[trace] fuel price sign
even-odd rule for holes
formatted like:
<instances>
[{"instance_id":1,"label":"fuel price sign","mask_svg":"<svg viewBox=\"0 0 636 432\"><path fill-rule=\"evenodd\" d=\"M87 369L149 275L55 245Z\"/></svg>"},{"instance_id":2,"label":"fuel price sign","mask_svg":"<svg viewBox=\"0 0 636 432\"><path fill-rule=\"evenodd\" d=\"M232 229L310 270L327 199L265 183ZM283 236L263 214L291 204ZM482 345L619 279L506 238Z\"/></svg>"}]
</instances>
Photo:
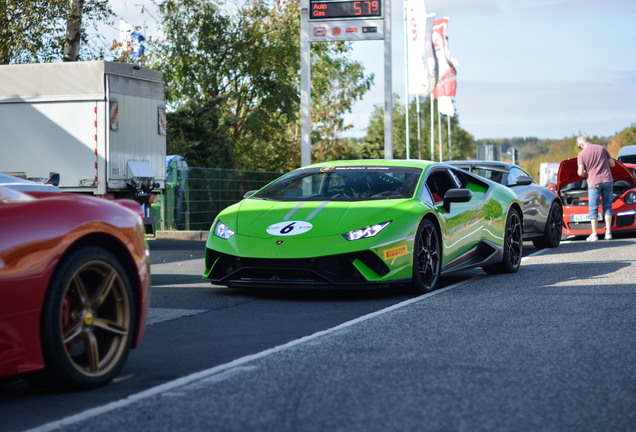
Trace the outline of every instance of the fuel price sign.
<instances>
[{"instance_id":1,"label":"fuel price sign","mask_svg":"<svg viewBox=\"0 0 636 432\"><path fill-rule=\"evenodd\" d=\"M310 3L310 9L309 20L355 19L382 18L382 9L381 0L345 1L312 1Z\"/></svg>"}]
</instances>

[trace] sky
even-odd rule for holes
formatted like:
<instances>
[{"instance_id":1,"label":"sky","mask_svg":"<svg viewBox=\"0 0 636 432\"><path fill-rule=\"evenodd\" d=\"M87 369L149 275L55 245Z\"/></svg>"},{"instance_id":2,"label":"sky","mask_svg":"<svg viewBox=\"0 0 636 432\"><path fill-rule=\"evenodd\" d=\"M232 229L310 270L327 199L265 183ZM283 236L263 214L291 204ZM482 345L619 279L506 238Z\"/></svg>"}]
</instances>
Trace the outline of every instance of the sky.
<instances>
[{"instance_id":1,"label":"sky","mask_svg":"<svg viewBox=\"0 0 636 432\"><path fill-rule=\"evenodd\" d=\"M461 127L477 139L494 138L532 137L558 139L585 133L590 136L611 136L636 122L636 0L424 0L427 13L436 13L435 18L449 17L448 46L453 57L459 61L457 69L457 88L454 103ZM349 136L364 136L373 107L384 104L384 74L383 41L357 41L353 43L353 58L363 64L366 72L375 74L374 86L344 119L355 126ZM391 4L392 26L392 90L405 100L404 7L402 0L393 0ZM133 25L151 26L159 16L149 0L111 0L110 4L116 14ZM142 15L140 4L149 5Z\"/></svg>"}]
</instances>

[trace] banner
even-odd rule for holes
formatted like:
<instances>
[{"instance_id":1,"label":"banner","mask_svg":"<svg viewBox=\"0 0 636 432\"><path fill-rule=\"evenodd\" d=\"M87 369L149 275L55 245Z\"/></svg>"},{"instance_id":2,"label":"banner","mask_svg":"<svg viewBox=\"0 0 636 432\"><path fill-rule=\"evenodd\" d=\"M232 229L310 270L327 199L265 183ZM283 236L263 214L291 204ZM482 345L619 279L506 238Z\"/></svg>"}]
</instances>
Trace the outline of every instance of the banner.
<instances>
[{"instance_id":1,"label":"banner","mask_svg":"<svg viewBox=\"0 0 636 432\"><path fill-rule=\"evenodd\" d=\"M432 36L433 44L437 60L439 77L436 87L433 94L435 98L445 96L454 97L456 89L456 68L458 64L457 60L452 57L448 48L447 38L448 16L434 21Z\"/></svg>"},{"instance_id":2,"label":"banner","mask_svg":"<svg viewBox=\"0 0 636 432\"><path fill-rule=\"evenodd\" d=\"M432 45L430 34L430 29L426 24L426 10L424 0L405 0L406 14L407 57L408 91L410 94L429 95L435 87L437 77L436 73L437 65Z\"/></svg>"},{"instance_id":3,"label":"banner","mask_svg":"<svg viewBox=\"0 0 636 432\"><path fill-rule=\"evenodd\" d=\"M437 98L438 104L438 109L441 114L448 116L454 116L455 112L451 97L449 96L439 96L441 97Z\"/></svg>"}]
</instances>

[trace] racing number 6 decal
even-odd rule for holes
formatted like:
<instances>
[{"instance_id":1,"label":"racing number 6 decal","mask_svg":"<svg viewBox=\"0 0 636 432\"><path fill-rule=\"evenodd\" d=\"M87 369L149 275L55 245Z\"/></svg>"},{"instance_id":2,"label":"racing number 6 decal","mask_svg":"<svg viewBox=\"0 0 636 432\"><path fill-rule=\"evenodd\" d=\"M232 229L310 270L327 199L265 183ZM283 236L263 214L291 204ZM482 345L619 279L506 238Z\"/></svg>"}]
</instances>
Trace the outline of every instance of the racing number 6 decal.
<instances>
[{"instance_id":1,"label":"racing number 6 decal","mask_svg":"<svg viewBox=\"0 0 636 432\"><path fill-rule=\"evenodd\" d=\"M278 236L288 236L301 234L310 230L313 228L312 224L308 222L304 221L284 221L272 225L267 228L267 232L271 235Z\"/></svg>"},{"instance_id":2,"label":"racing number 6 decal","mask_svg":"<svg viewBox=\"0 0 636 432\"><path fill-rule=\"evenodd\" d=\"M293 222L288 225L280 230L280 234L281 234L285 235L293 231L294 227L294 224L296 224L296 222Z\"/></svg>"}]
</instances>

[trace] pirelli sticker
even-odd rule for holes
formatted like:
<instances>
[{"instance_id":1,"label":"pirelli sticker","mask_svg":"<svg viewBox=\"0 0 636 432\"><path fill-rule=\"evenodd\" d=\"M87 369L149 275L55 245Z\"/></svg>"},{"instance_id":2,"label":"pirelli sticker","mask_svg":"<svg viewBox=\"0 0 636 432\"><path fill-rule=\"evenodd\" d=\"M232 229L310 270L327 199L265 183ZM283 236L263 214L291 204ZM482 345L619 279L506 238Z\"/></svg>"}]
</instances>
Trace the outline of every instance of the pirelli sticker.
<instances>
[{"instance_id":1,"label":"pirelli sticker","mask_svg":"<svg viewBox=\"0 0 636 432\"><path fill-rule=\"evenodd\" d=\"M383 253L385 261L386 260L390 260L408 254L408 248L407 245L399 247L385 250Z\"/></svg>"}]
</instances>

